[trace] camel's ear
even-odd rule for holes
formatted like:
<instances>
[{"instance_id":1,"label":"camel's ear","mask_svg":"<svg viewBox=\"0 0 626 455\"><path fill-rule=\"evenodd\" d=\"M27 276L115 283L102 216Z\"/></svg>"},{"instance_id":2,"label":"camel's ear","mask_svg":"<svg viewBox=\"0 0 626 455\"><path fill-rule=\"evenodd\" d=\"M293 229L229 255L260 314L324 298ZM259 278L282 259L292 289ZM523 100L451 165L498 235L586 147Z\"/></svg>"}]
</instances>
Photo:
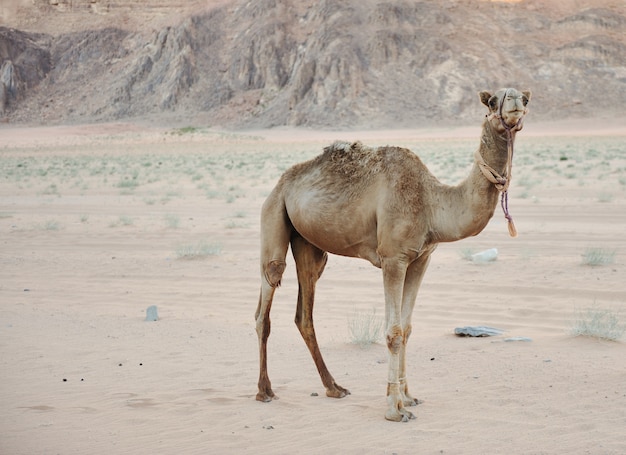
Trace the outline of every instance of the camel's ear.
<instances>
[{"instance_id":1,"label":"camel's ear","mask_svg":"<svg viewBox=\"0 0 626 455\"><path fill-rule=\"evenodd\" d=\"M494 95L492 96L490 92L484 91L480 92L479 91L479 95L482 103L490 109L490 111L495 111L497 108L498 98Z\"/></svg>"},{"instance_id":2,"label":"camel's ear","mask_svg":"<svg viewBox=\"0 0 626 455\"><path fill-rule=\"evenodd\" d=\"M524 97L523 102L524 106L526 106L530 100L531 98L531 91L527 90L529 91L522 91L522 93Z\"/></svg>"},{"instance_id":3,"label":"camel's ear","mask_svg":"<svg viewBox=\"0 0 626 455\"><path fill-rule=\"evenodd\" d=\"M489 100L492 96L489 92L485 91L481 91L480 93L479 91L479 97L481 101L485 106L489 107Z\"/></svg>"}]
</instances>

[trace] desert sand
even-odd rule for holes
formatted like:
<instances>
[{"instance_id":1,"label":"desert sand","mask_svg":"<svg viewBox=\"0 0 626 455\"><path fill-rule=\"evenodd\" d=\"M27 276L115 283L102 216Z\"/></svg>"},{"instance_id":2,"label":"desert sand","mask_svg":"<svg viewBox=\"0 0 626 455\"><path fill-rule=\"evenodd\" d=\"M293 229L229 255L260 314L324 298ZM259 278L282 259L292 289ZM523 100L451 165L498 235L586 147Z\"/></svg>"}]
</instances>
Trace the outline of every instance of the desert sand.
<instances>
[{"instance_id":1,"label":"desert sand","mask_svg":"<svg viewBox=\"0 0 626 455\"><path fill-rule=\"evenodd\" d=\"M411 148L444 183L457 183L467 174L478 139L479 126L436 130L337 132L283 129L234 133L208 129L169 129L134 123L56 127L0 127L0 404L0 454L194 454L217 453L286 454L344 453L349 454L626 454L626 347L624 340L610 341L569 333L584 309L595 308L626 317L626 130L620 122L529 123L517 137L509 205L520 236L511 240L500 208L481 235L437 248L418 297L408 351L408 387L423 403L416 408L417 419L404 424L384 421L387 353L383 342L363 347L352 342L347 323L357 314L384 314L381 272L363 260L332 256L318 287L315 320L322 353L336 380L353 394L341 400L327 398L309 354L293 322L297 289L293 261L289 255L287 270L273 305L268 370L279 400L268 404L255 402L258 356L254 319L260 281L258 259L260 206L282 172L293 163L315 156L333 139L361 139L369 145L395 144ZM463 338L453 335L455 326L485 325L506 330L501 337ZM615 252L614 260L598 266L584 265L581 257L589 247ZM498 248L498 260L480 265L462 257L490 248ZM156 304L160 320L146 321L146 308ZM504 341L519 336L533 341Z\"/></svg>"}]
</instances>

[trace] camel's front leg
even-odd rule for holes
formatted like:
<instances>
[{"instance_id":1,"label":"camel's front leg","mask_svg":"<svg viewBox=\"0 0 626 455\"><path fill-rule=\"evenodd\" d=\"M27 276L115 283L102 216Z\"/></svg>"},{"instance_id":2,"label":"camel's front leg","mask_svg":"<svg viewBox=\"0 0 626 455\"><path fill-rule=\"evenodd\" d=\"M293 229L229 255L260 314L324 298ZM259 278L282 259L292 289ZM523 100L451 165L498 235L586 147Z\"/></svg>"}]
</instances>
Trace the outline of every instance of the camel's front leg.
<instances>
[{"instance_id":1,"label":"camel's front leg","mask_svg":"<svg viewBox=\"0 0 626 455\"><path fill-rule=\"evenodd\" d=\"M407 421L416 417L405 408L405 399L406 379L401 375L405 374L404 362L401 357L405 357L403 352L406 341L402 320L402 302L403 290L407 267L405 262L392 258L383 258L382 263L386 313L386 339L389 352L389 361L387 395L388 409L384 418L393 421Z\"/></svg>"},{"instance_id":2,"label":"camel's front leg","mask_svg":"<svg viewBox=\"0 0 626 455\"><path fill-rule=\"evenodd\" d=\"M417 405L419 401L410 394L408 390L406 367L406 348L412 329L411 319L418 291L424 275L430 261L430 251L421 256L409 265L404 282L402 304L402 314L401 318L403 333L403 343L400 352L399 378L400 386L400 392L405 406L413 406Z\"/></svg>"}]
</instances>

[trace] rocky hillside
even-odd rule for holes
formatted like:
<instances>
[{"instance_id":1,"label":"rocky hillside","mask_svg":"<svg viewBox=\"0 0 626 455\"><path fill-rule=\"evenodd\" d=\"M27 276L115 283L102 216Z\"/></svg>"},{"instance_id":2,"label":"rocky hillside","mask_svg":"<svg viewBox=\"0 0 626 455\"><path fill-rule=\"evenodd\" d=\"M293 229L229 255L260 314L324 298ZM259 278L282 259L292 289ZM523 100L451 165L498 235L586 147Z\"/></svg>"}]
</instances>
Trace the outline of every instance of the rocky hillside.
<instances>
[{"instance_id":1,"label":"rocky hillside","mask_svg":"<svg viewBox=\"0 0 626 455\"><path fill-rule=\"evenodd\" d=\"M268 127L282 125L299 125L315 127L406 127L439 123L474 123L483 111L475 96L479 90L510 86L532 89L534 119L626 116L626 8L622 1L532 0L497 2L474 0L439 1L377 0L266 0L174 2L170 1L34 0L1 10L4 19L0 25L0 110L5 121L35 123L92 122L140 118L161 122L204 124L231 127Z\"/></svg>"}]
</instances>

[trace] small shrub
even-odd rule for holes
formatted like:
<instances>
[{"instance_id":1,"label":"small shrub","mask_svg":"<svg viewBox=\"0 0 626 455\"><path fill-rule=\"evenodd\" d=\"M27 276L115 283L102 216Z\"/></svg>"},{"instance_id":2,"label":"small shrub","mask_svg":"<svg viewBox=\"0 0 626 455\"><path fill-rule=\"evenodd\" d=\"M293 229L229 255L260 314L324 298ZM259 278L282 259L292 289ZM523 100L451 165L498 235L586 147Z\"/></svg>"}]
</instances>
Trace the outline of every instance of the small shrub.
<instances>
[{"instance_id":1,"label":"small shrub","mask_svg":"<svg viewBox=\"0 0 626 455\"><path fill-rule=\"evenodd\" d=\"M119 188L127 190L134 190L139 184L138 178L139 174L137 170L135 170L130 177L126 175L124 178L120 179L116 186Z\"/></svg>"},{"instance_id":2,"label":"small shrub","mask_svg":"<svg viewBox=\"0 0 626 455\"><path fill-rule=\"evenodd\" d=\"M187 244L181 245L176 249L176 254L179 259L196 259L208 256L216 255L220 253L222 248L220 244L214 243L209 243L203 241L193 244Z\"/></svg>"},{"instance_id":3,"label":"small shrub","mask_svg":"<svg viewBox=\"0 0 626 455\"><path fill-rule=\"evenodd\" d=\"M596 266L606 265L614 263L615 254L615 250L610 250L599 248L587 248L582 255L582 261L583 265Z\"/></svg>"},{"instance_id":4,"label":"small shrub","mask_svg":"<svg viewBox=\"0 0 626 455\"><path fill-rule=\"evenodd\" d=\"M47 195L55 195L60 196L60 194L58 188L56 184L51 184L43 190L42 194Z\"/></svg>"},{"instance_id":5,"label":"small shrub","mask_svg":"<svg viewBox=\"0 0 626 455\"><path fill-rule=\"evenodd\" d=\"M383 319L376 315L376 311L374 308L371 313L360 312L355 310L354 314L348 319L348 327L352 343L356 344L362 347L377 343L381 338L382 335Z\"/></svg>"},{"instance_id":6,"label":"small shrub","mask_svg":"<svg viewBox=\"0 0 626 455\"><path fill-rule=\"evenodd\" d=\"M626 324L621 323L618 315L609 309L605 309L594 306L579 313L578 318L574 323L571 330L572 336L583 336L613 341L617 341L623 336L626 331Z\"/></svg>"},{"instance_id":7,"label":"small shrub","mask_svg":"<svg viewBox=\"0 0 626 455\"><path fill-rule=\"evenodd\" d=\"M166 214L164 218L168 227L174 229L178 228L180 224L180 219L178 215L172 214Z\"/></svg>"},{"instance_id":8,"label":"small shrub","mask_svg":"<svg viewBox=\"0 0 626 455\"><path fill-rule=\"evenodd\" d=\"M55 230L55 231L60 229L60 225L58 221L54 220L48 220L44 223L43 228L45 230Z\"/></svg>"},{"instance_id":9,"label":"small shrub","mask_svg":"<svg viewBox=\"0 0 626 455\"><path fill-rule=\"evenodd\" d=\"M175 190L169 190L168 192L167 190L165 197L169 199L174 198L182 198L182 194L181 191Z\"/></svg>"},{"instance_id":10,"label":"small shrub","mask_svg":"<svg viewBox=\"0 0 626 455\"><path fill-rule=\"evenodd\" d=\"M231 220L224 226L228 229L244 228L248 228L249 226L249 224L247 223L237 222L233 220Z\"/></svg>"},{"instance_id":11,"label":"small shrub","mask_svg":"<svg viewBox=\"0 0 626 455\"><path fill-rule=\"evenodd\" d=\"M176 135L180 136L186 134L192 134L198 132L199 132L199 128L191 126L187 126L185 127L173 129L170 133L172 135Z\"/></svg>"},{"instance_id":12,"label":"small shrub","mask_svg":"<svg viewBox=\"0 0 626 455\"><path fill-rule=\"evenodd\" d=\"M133 218L130 217L126 215L121 215L119 218L119 222L121 225L128 226L133 225L134 221Z\"/></svg>"},{"instance_id":13,"label":"small shrub","mask_svg":"<svg viewBox=\"0 0 626 455\"><path fill-rule=\"evenodd\" d=\"M109 227L113 228L121 226L128 226L133 225L134 221L133 218L130 217L126 215L121 215L116 221L112 221L109 225Z\"/></svg>"}]
</instances>

